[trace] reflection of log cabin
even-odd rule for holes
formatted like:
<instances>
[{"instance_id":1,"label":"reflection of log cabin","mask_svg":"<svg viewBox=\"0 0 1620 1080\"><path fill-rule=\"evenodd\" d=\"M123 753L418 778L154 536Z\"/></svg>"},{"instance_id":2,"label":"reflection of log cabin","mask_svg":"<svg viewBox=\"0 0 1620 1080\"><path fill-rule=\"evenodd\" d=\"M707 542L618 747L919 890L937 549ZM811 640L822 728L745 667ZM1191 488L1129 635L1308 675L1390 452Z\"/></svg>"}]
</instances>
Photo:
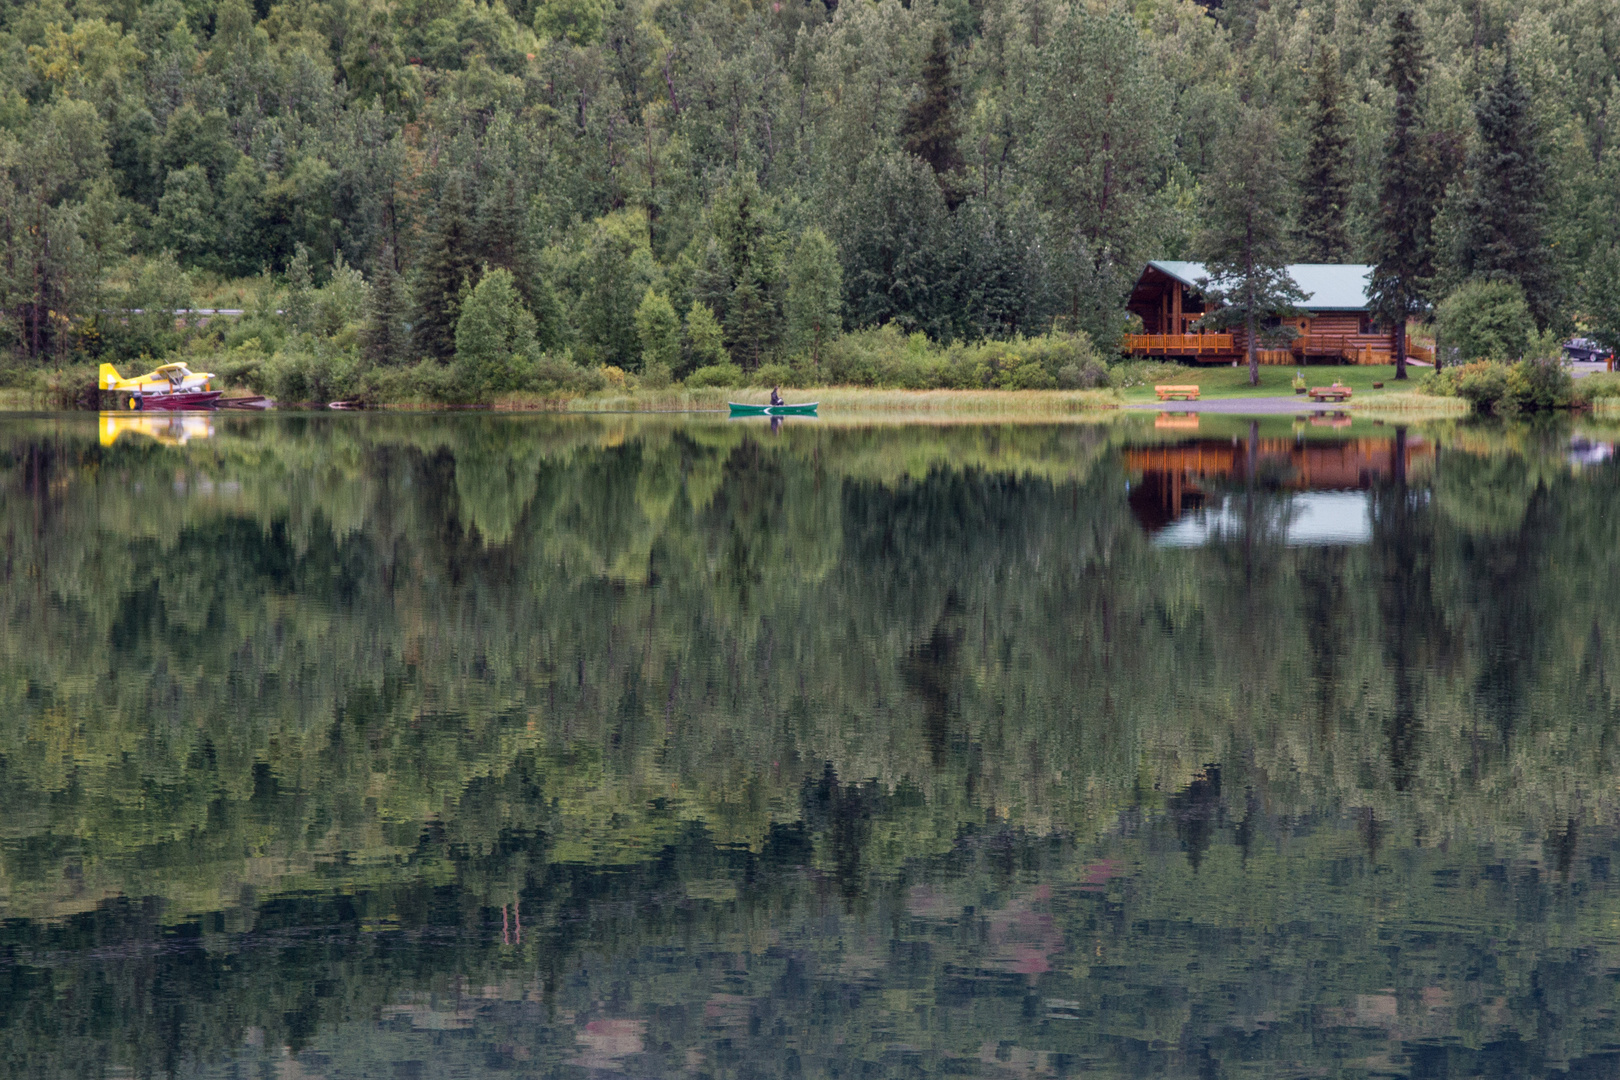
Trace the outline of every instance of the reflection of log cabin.
<instances>
[{"instance_id":1,"label":"reflection of log cabin","mask_svg":"<svg viewBox=\"0 0 1620 1080\"><path fill-rule=\"evenodd\" d=\"M1260 349L1260 362L1269 364L1334 363L1391 364L1396 341L1393 329L1376 324L1366 297L1371 266L1352 264L1295 264L1286 268L1307 298L1294 305L1300 314L1273 323L1288 326L1298 334L1291 341ZM1130 310L1142 319L1144 333L1125 336L1124 347L1131 355L1225 364L1246 357L1246 336L1241 328L1225 333L1195 328L1209 311L1197 285L1208 274L1201 263L1156 260L1146 266L1127 303ZM1408 344L1408 357L1431 361L1430 351Z\"/></svg>"},{"instance_id":2,"label":"reflection of log cabin","mask_svg":"<svg viewBox=\"0 0 1620 1080\"><path fill-rule=\"evenodd\" d=\"M1435 447L1422 439L1408 438L1399 459L1395 440L1353 439L1338 441L1312 441L1284 438L1260 438L1254 463L1257 475L1268 488L1290 491L1365 491L1378 482L1411 475L1412 463L1432 459ZM1187 512L1203 507L1209 495L1204 488L1244 481L1251 466L1247 444L1241 441L1200 440L1172 445L1126 448L1124 461L1128 472L1141 474L1141 481L1132 484L1128 502L1140 523L1151 532L1164 528Z\"/></svg>"}]
</instances>

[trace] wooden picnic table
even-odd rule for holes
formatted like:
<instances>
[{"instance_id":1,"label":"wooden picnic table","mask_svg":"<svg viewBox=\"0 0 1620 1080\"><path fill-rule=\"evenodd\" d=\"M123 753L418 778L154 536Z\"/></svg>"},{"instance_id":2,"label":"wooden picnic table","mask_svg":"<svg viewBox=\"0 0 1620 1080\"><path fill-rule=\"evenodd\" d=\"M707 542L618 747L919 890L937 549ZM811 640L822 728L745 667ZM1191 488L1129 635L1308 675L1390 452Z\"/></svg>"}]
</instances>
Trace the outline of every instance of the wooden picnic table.
<instances>
[{"instance_id":1,"label":"wooden picnic table","mask_svg":"<svg viewBox=\"0 0 1620 1080\"><path fill-rule=\"evenodd\" d=\"M1350 400L1352 393L1352 389L1346 386L1335 384L1330 386L1320 387L1314 387L1309 390L1310 399L1317 402L1344 402Z\"/></svg>"},{"instance_id":2,"label":"wooden picnic table","mask_svg":"<svg viewBox=\"0 0 1620 1080\"><path fill-rule=\"evenodd\" d=\"M1190 400L1199 400L1201 388L1194 384L1182 385L1167 384L1165 385L1156 385L1155 390L1160 401L1175 399Z\"/></svg>"}]
</instances>

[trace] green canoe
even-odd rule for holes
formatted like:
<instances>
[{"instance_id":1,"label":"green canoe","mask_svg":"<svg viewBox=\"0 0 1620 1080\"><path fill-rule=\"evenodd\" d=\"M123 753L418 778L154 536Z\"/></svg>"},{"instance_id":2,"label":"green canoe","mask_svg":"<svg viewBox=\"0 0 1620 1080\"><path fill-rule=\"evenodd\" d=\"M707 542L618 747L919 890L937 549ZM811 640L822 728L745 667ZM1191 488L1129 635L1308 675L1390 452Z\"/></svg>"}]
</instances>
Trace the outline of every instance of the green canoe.
<instances>
[{"instance_id":1,"label":"green canoe","mask_svg":"<svg viewBox=\"0 0 1620 1080\"><path fill-rule=\"evenodd\" d=\"M819 402L777 405L759 405L728 402L731 416L768 416L815 415Z\"/></svg>"}]
</instances>

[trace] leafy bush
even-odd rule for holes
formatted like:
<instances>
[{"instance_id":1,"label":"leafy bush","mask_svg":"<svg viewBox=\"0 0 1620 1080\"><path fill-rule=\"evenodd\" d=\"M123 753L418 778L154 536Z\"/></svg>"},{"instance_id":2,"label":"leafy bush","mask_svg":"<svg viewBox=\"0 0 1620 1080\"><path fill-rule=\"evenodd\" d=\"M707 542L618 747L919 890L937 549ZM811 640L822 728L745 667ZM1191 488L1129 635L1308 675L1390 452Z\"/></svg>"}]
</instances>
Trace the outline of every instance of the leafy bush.
<instances>
[{"instance_id":1,"label":"leafy bush","mask_svg":"<svg viewBox=\"0 0 1620 1080\"><path fill-rule=\"evenodd\" d=\"M534 363L529 384L530 388L545 392L557 392L575 394L586 394L607 388L608 380L600 369L589 369L573 363L566 352L559 354L543 354Z\"/></svg>"},{"instance_id":2,"label":"leafy bush","mask_svg":"<svg viewBox=\"0 0 1620 1080\"><path fill-rule=\"evenodd\" d=\"M1559 360L1523 360L1509 368L1507 382L1507 397L1517 409L1536 411L1567 407L1572 403L1574 387L1572 376Z\"/></svg>"},{"instance_id":3,"label":"leafy bush","mask_svg":"<svg viewBox=\"0 0 1620 1080\"><path fill-rule=\"evenodd\" d=\"M1416 382L1417 392L1431 396L1448 397L1459 397L1459 368L1454 366L1422 375Z\"/></svg>"},{"instance_id":4,"label":"leafy bush","mask_svg":"<svg viewBox=\"0 0 1620 1080\"><path fill-rule=\"evenodd\" d=\"M729 362L701 367L692 372L684 381L688 388L704 388L708 387L727 388L739 386L743 380L743 371L736 365Z\"/></svg>"},{"instance_id":5,"label":"leafy bush","mask_svg":"<svg viewBox=\"0 0 1620 1080\"><path fill-rule=\"evenodd\" d=\"M822 351L823 362L816 373L798 369L799 386L814 382L902 389L1048 389L1062 385L1085 386L1107 385L1107 371L1091 342L1084 334L1054 334L1042 337L938 345L920 333L904 336L891 324L879 328L853 332L827 342Z\"/></svg>"},{"instance_id":6,"label":"leafy bush","mask_svg":"<svg viewBox=\"0 0 1620 1080\"><path fill-rule=\"evenodd\" d=\"M1477 412L1534 411L1567 407L1576 399L1573 379L1558 361L1525 360L1511 365L1488 361L1474 362L1448 372L1455 379L1456 395L1470 402ZM1445 374L1432 377L1432 386L1444 386Z\"/></svg>"},{"instance_id":7,"label":"leafy bush","mask_svg":"<svg viewBox=\"0 0 1620 1080\"><path fill-rule=\"evenodd\" d=\"M257 372L266 360L266 352L258 338L249 338L238 347L228 350L211 363L211 368L225 387L251 385L257 381Z\"/></svg>"},{"instance_id":8,"label":"leafy bush","mask_svg":"<svg viewBox=\"0 0 1620 1080\"><path fill-rule=\"evenodd\" d=\"M1057 385L1056 375L1047 371L1038 358L1010 354L1002 360L994 379L994 386L999 389L1022 390L1054 389Z\"/></svg>"},{"instance_id":9,"label":"leafy bush","mask_svg":"<svg viewBox=\"0 0 1620 1080\"><path fill-rule=\"evenodd\" d=\"M350 353L325 347L319 341L302 335L255 369L251 378L254 388L281 401L292 403L321 403L350 398L360 385L360 371L356 358Z\"/></svg>"},{"instance_id":10,"label":"leafy bush","mask_svg":"<svg viewBox=\"0 0 1620 1080\"><path fill-rule=\"evenodd\" d=\"M1111 386L1111 378L1109 370L1100 360L1092 359L1084 364L1078 363L1069 363L1059 369L1056 379L1057 385L1063 389L1087 389Z\"/></svg>"},{"instance_id":11,"label":"leafy bush","mask_svg":"<svg viewBox=\"0 0 1620 1080\"><path fill-rule=\"evenodd\" d=\"M1458 396L1470 402L1476 411L1489 412L1495 409L1507 392L1507 365L1492 361L1476 361L1454 369Z\"/></svg>"},{"instance_id":12,"label":"leafy bush","mask_svg":"<svg viewBox=\"0 0 1620 1080\"><path fill-rule=\"evenodd\" d=\"M1457 349L1463 360L1515 360L1524 356L1535 326L1521 287L1515 282L1475 279L1457 288L1437 306L1435 320L1439 336L1444 346Z\"/></svg>"},{"instance_id":13,"label":"leafy bush","mask_svg":"<svg viewBox=\"0 0 1620 1080\"><path fill-rule=\"evenodd\" d=\"M778 363L767 363L760 366L747 378L750 386L769 388L774 387L791 387L797 384L794 371L789 365Z\"/></svg>"}]
</instances>

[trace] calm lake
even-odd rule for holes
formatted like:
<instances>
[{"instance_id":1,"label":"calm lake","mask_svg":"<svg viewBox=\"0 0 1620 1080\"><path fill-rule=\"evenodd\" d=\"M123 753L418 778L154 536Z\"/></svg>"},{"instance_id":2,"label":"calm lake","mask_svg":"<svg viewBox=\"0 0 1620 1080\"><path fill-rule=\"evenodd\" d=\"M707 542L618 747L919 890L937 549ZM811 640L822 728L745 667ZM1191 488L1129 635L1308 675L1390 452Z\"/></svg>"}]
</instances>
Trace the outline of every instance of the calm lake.
<instances>
[{"instance_id":1,"label":"calm lake","mask_svg":"<svg viewBox=\"0 0 1620 1080\"><path fill-rule=\"evenodd\" d=\"M1063 426L729 422L709 417L480 415L0 415L0 1076L281 1078L1616 1076L1620 1067L1620 464L1610 455L1620 428L1137 415Z\"/></svg>"}]
</instances>

